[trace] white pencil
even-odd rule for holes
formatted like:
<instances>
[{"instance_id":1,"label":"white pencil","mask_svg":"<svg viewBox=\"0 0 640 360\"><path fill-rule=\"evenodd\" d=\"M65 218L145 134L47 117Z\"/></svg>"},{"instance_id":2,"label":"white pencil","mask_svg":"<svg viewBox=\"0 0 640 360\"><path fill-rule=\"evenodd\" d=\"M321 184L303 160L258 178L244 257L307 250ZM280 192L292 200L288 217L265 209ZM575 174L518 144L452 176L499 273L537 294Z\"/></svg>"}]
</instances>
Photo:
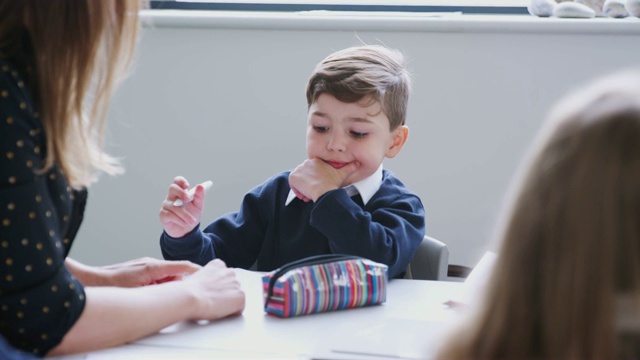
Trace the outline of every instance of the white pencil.
<instances>
[{"instance_id":1,"label":"white pencil","mask_svg":"<svg viewBox=\"0 0 640 360\"><path fill-rule=\"evenodd\" d=\"M195 187L196 189L195 185L194 187L188 190L188 199L185 203L182 199L178 199L173 202L173 206L181 207L182 206L186 203L188 203L192 201L195 193ZM212 181L209 180L204 182L201 185L203 186L205 191L206 191L213 185Z\"/></svg>"}]
</instances>

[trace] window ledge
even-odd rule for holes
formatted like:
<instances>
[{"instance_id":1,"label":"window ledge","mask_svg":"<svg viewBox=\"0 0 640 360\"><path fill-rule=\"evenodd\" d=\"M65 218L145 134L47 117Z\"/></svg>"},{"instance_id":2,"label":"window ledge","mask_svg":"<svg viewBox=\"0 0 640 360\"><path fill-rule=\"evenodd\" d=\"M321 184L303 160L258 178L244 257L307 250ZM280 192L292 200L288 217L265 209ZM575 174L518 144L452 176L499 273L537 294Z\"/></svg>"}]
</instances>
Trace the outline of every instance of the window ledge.
<instances>
[{"instance_id":1,"label":"window ledge","mask_svg":"<svg viewBox=\"0 0 640 360\"><path fill-rule=\"evenodd\" d=\"M427 13L335 12L323 11L301 12L270 12L224 11L172 10L143 10L142 18L147 27L157 28L168 27L203 28L263 29L272 30L331 30L366 31L438 32L464 33L468 32L507 33L550 33L573 34L617 34L636 35L640 34L640 18L631 17L622 19L605 18L581 19L541 18L528 15L478 15L455 13Z\"/></svg>"}]
</instances>

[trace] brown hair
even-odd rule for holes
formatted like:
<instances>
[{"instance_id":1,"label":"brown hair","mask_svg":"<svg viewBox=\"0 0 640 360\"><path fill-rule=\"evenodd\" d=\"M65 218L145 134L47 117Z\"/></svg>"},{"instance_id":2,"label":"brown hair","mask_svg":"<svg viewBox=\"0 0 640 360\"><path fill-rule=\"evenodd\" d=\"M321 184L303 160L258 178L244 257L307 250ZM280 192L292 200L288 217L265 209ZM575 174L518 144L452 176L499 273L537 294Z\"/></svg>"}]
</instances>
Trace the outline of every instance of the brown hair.
<instances>
[{"instance_id":1,"label":"brown hair","mask_svg":"<svg viewBox=\"0 0 640 360\"><path fill-rule=\"evenodd\" d=\"M528 160L515 180L514 194L504 212L499 254L489 285L482 299L442 348L437 358L529 358L600 359L639 355L618 322L619 301L629 296L635 302L627 316L638 317L640 286L640 72L627 72L599 80L585 90L574 93L556 106L534 144Z\"/></svg>"},{"instance_id":2,"label":"brown hair","mask_svg":"<svg viewBox=\"0 0 640 360\"><path fill-rule=\"evenodd\" d=\"M380 103L383 111L390 121L390 130L394 130L399 126L405 124L408 101L411 84L409 73L405 66L404 56L399 52L380 45L363 45L345 49L332 53L318 64L308 80L306 94L308 106L315 102L322 93L328 93L340 101L348 103L358 102L362 100L369 100Z\"/></svg>"},{"instance_id":3,"label":"brown hair","mask_svg":"<svg viewBox=\"0 0 640 360\"><path fill-rule=\"evenodd\" d=\"M72 186L77 188L90 185L96 179L97 171L104 171L110 174L121 172L118 161L104 152L103 139L106 115L112 94L132 60L137 37L139 0L98 1L94 0L1 0L0 5L0 47L3 56L10 57L26 70L27 84L37 100L47 139L47 155L44 171L57 163Z\"/></svg>"}]
</instances>

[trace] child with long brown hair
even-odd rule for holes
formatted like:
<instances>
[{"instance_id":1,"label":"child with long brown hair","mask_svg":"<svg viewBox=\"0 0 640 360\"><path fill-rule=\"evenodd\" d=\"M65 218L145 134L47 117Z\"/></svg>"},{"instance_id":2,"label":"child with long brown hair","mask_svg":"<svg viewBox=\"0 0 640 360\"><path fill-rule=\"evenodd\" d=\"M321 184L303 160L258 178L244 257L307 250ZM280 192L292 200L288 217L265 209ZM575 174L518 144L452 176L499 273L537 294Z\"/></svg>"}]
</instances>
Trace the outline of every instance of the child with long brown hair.
<instances>
[{"instance_id":1,"label":"child with long brown hair","mask_svg":"<svg viewBox=\"0 0 640 360\"><path fill-rule=\"evenodd\" d=\"M640 310L640 71L612 75L598 81L566 98L556 106L534 144L527 161L516 178L511 196L502 218L498 256L489 285L479 303L471 305L468 313L437 354L438 359L585 359L638 358L634 332L639 330Z\"/></svg>"}]
</instances>

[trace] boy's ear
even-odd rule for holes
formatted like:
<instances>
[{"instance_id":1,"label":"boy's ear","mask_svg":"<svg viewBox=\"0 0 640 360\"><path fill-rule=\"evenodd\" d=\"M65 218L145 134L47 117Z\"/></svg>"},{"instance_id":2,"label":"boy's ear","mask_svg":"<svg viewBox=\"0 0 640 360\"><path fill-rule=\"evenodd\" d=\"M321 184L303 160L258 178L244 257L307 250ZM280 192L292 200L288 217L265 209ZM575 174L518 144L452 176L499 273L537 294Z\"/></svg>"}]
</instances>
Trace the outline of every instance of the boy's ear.
<instances>
[{"instance_id":1,"label":"boy's ear","mask_svg":"<svg viewBox=\"0 0 640 360\"><path fill-rule=\"evenodd\" d=\"M396 156L400 152L406 141L408 137L409 129L406 125L402 125L393 131L393 142L391 146L387 151L386 156L388 158L392 158Z\"/></svg>"}]
</instances>

